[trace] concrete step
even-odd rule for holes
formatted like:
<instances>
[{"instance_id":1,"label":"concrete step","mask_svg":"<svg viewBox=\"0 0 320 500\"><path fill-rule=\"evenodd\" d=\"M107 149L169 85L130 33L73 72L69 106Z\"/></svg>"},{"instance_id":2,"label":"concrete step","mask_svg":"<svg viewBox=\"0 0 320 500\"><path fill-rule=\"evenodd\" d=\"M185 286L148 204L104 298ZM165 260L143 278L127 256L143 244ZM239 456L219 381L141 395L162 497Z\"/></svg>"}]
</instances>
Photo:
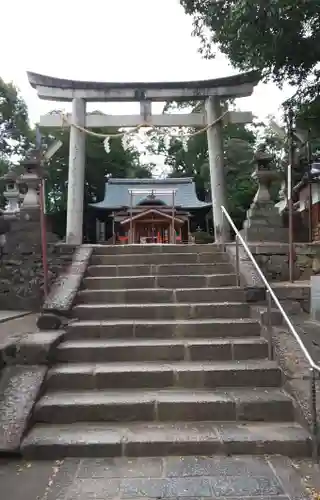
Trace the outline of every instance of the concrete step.
<instances>
[{"instance_id":1,"label":"concrete step","mask_svg":"<svg viewBox=\"0 0 320 500\"><path fill-rule=\"evenodd\" d=\"M136 361L140 362L147 361L211 361L261 359L268 358L268 349L264 338L249 338L201 339L145 339L107 340L93 339L63 342L56 351L56 362L98 362L96 363L115 361L125 362Z\"/></svg>"},{"instance_id":2,"label":"concrete step","mask_svg":"<svg viewBox=\"0 0 320 500\"><path fill-rule=\"evenodd\" d=\"M231 263L226 263L204 264L171 264L159 265L155 264L137 265L90 265L87 270L87 275L101 277L105 276L110 277L145 276L184 275L196 275L219 274L235 273Z\"/></svg>"},{"instance_id":3,"label":"concrete step","mask_svg":"<svg viewBox=\"0 0 320 500\"><path fill-rule=\"evenodd\" d=\"M69 363L57 365L49 370L46 382L46 388L52 390L77 390L139 388L161 389L171 387L195 388L216 387L280 387L282 380L281 371L275 362L264 360L253 360L245 362L234 361L208 362L130 362L90 363Z\"/></svg>"},{"instance_id":4,"label":"concrete step","mask_svg":"<svg viewBox=\"0 0 320 500\"><path fill-rule=\"evenodd\" d=\"M89 304L96 303L117 304L162 303L168 303L172 302L176 303L201 302L207 303L211 301L214 302L245 302L245 293L243 289L236 287L222 287L218 288L182 289L166 289L162 288L140 289L120 289L82 290L77 294L77 304Z\"/></svg>"},{"instance_id":5,"label":"concrete step","mask_svg":"<svg viewBox=\"0 0 320 500\"><path fill-rule=\"evenodd\" d=\"M88 289L146 289L157 288L176 289L199 288L232 286L236 286L236 275L233 273L229 273L225 274L203 275L179 275L157 276L135 276L113 277L100 276L90 277L84 277L83 286Z\"/></svg>"},{"instance_id":6,"label":"concrete step","mask_svg":"<svg viewBox=\"0 0 320 500\"><path fill-rule=\"evenodd\" d=\"M148 422L117 424L106 423L100 424L85 422L85 423L66 425L36 425L25 439L22 445L22 453L25 459L61 459L67 457L106 457L127 456L131 457L144 456L195 455L212 455L251 454L255 455L278 454L294 457L310 456L311 448L311 442L308 433L298 424L285 422L275 423L228 423L196 422L152 423Z\"/></svg>"},{"instance_id":7,"label":"concrete step","mask_svg":"<svg viewBox=\"0 0 320 500\"><path fill-rule=\"evenodd\" d=\"M261 421L265 422L292 421L294 416L293 406L291 398L279 389L269 388L268 390L256 389L244 390L238 389L227 391L191 391L184 390L140 391L135 390L125 391L99 391L55 392L46 394L37 404L33 416L34 422L40 423L69 424L76 422L97 422L168 421L176 420L195 421Z\"/></svg>"},{"instance_id":8,"label":"concrete step","mask_svg":"<svg viewBox=\"0 0 320 500\"><path fill-rule=\"evenodd\" d=\"M183 244L173 244L175 245L165 244L161 245L157 244L153 245L149 244L143 245L98 245L90 245L93 249L93 253L96 255L105 255L138 254L151 254L174 253L180 254L183 253L219 253L223 251L223 246L216 244L197 244L193 245Z\"/></svg>"},{"instance_id":9,"label":"concrete step","mask_svg":"<svg viewBox=\"0 0 320 500\"><path fill-rule=\"evenodd\" d=\"M185 264L194 264L198 263L207 264L228 262L228 255L224 252L207 252L205 253L155 253L133 254L104 255L94 254L91 260L91 265L146 265Z\"/></svg>"},{"instance_id":10,"label":"concrete step","mask_svg":"<svg viewBox=\"0 0 320 500\"><path fill-rule=\"evenodd\" d=\"M208 319L180 321L176 320L133 320L101 321L96 320L90 321L83 320L69 323L67 333L68 340L81 339L88 339L99 338L103 339L138 338L193 338L197 337L205 338L230 337L238 338L241 337L252 337L260 335L260 325L257 320L248 318L242 319L237 318L233 319Z\"/></svg>"},{"instance_id":11,"label":"concrete step","mask_svg":"<svg viewBox=\"0 0 320 500\"><path fill-rule=\"evenodd\" d=\"M80 304L75 306L72 311L73 317L80 319L94 320L115 319L172 319L182 320L189 319L228 318L244 318L250 316L250 309L249 304L239 302L212 303L210 303L158 303L136 304Z\"/></svg>"}]
</instances>

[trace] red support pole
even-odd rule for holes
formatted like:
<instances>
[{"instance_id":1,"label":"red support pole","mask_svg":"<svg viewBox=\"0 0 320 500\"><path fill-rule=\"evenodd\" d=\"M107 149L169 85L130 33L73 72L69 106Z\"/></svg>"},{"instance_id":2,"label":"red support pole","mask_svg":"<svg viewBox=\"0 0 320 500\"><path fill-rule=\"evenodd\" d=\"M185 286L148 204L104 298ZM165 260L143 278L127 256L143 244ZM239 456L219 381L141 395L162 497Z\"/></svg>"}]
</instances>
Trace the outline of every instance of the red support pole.
<instances>
[{"instance_id":1,"label":"red support pole","mask_svg":"<svg viewBox=\"0 0 320 500\"><path fill-rule=\"evenodd\" d=\"M46 219L44 211L45 202L44 197L44 183L41 177L40 184L39 202L40 206L40 220L41 236L42 258L43 269L44 279L44 297L47 298L49 288L48 283L48 271L47 248L47 242L46 223Z\"/></svg>"}]
</instances>

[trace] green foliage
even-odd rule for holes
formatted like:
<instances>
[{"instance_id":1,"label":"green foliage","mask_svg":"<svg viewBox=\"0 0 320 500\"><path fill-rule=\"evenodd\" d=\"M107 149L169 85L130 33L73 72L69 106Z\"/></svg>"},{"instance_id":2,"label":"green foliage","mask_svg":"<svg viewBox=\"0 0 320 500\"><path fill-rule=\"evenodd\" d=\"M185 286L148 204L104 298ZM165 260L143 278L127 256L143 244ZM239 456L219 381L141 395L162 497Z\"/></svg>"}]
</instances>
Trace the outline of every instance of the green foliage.
<instances>
[{"instance_id":1,"label":"green foliage","mask_svg":"<svg viewBox=\"0 0 320 500\"><path fill-rule=\"evenodd\" d=\"M297 126L311 131L311 137L320 137L320 72L318 64L320 60L320 0L179 0L187 14L193 15L194 24L194 35L200 38L200 50L205 57L210 58L219 50L227 56L234 67L242 71L257 69L265 80L272 80L281 86L285 82L296 86L295 95L284 104L284 108L293 107L296 117Z\"/></svg>"},{"instance_id":2,"label":"green foliage","mask_svg":"<svg viewBox=\"0 0 320 500\"><path fill-rule=\"evenodd\" d=\"M255 69L260 71L264 77L271 78L279 84L286 80L291 83L300 85L312 72L320 59L320 6L318 0L179 0L187 13L194 16L194 33L201 38L201 49L204 55L208 57L214 55L214 43L219 50L228 56L232 64L241 70Z\"/></svg>"},{"instance_id":3,"label":"green foliage","mask_svg":"<svg viewBox=\"0 0 320 500\"><path fill-rule=\"evenodd\" d=\"M3 161L7 160L10 164L13 155L18 155L23 156L30 145L31 134L28 122L28 113L26 104L20 95L16 87L11 83L6 84L0 77L0 159Z\"/></svg>"},{"instance_id":4,"label":"green foliage","mask_svg":"<svg viewBox=\"0 0 320 500\"><path fill-rule=\"evenodd\" d=\"M32 136L28 121L28 113L26 104L15 86L11 83L5 83L0 77L0 178L12 167L17 168L17 164L20 159L25 157L26 153L29 149ZM5 199L2 193L3 187L3 182L0 182L0 207L4 207L5 203Z\"/></svg>"},{"instance_id":5,"label":"green foliage","mask_svg":"<svg viewBox=\"0 0 320 500\"><path fill-rule=\"evenodd\" d=\"M254 133L244 126L238 125L230 125L224 128L224 146L226 173L225 172L228 206L231 214L238 226L241 226L256 190L255 182L250 178L254 167L254 148L256 139ZM200 200L211 201L210 175L207 139L207 134L203 133L192 137L188 141L188 150L184 151L181 138L172 138L168 148L163 141L163 135L153 136L154 146L154 152L165 154L165 163L170 169L169 177L191 177L195 180L197 194Z\"/></svg>"},{"instance_id":6,"label":"green foliage","mask_svg":"<svg viewBox=\"0 0 320 500\"><path fill-rule=\"evenodd\" d=\"M122 146L120 139L111 139L110 144L111 149L109 154L106 153L101 138L88 135L86 137L86 161L85 184L85 194L84 201L85 205L103 199L106 179L109 176L122 178L135 177L151 177L151 168L147 165L141 165L138 151L133 147L125 151ZM59 132L55 131L47 131L43 139L44 146L48 145L55 139L59 139L64 144L49 161L47 165L48 178L46 184L48 210L52 212L66 210L67 202L67 193L69 154L69 130L65 129ZM107 134L108 133L115 133L115 130L95 129L95 132Z\"/></svg>"},{"instance_id":7,"label":"green foliage","mask_svg":"<svg viewBox=\"0 0 320 500\"><path fill-rule=\"evenodd\" d=\"M197 232L193 232L192 235L194 237L195 241L195 243L200 244L209 244L214 242L214 238L211 234L204 231L195 231Z\"/></svg>"}]
</instances>

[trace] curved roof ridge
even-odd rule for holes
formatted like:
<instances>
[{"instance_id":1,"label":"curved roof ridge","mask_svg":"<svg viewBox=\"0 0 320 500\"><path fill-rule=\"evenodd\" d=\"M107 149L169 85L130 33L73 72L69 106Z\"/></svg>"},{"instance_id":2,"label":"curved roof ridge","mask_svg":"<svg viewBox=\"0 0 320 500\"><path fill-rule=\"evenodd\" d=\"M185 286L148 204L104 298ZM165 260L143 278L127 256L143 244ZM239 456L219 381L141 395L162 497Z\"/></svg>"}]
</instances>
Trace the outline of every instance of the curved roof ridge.
<instances>
[{"instance_id":1,"label":"curved roof ridge","mask_svg":"<svg viewBox=\"0 0 320 500\"><path fill-rule=\"evenodd\" d=\"M215 79L186 81L146 82L114 82L92 81L83 81L79 80L58 78L29 71L27 71L27 76L32 87L43 86L53 88L76 89L108 89L112 88L117 89L137 89L141 88L146 89L176 89L181 87L194 89L201 88L239 85L249 83L257 84L261 77L260 73L256 71L249 71Z\"/></svg>"},{"instance_id":2,"label":"curved roof ridge","mask_svg":"<svg viewBox=\"0 0 320 500\"><path fill-rule=\"evenodd\" d=\"M146 178L131 178L127 179L117 178L112 178L108 179L108 184L134 185L137 184L141 185L141 184L145 185L152 184L152 185L157 184L185 184L192 183L193 179L190 177L184 177L180 178L166 178L162 179Z\"/></svg>"},{"instance_id":3,"label":"curved roof ridge","mask_svg":"<svg viewBox=\"0 0 320 500\"><path fill-rule=\"evenodd\" d=\"M129 207L131 202L130 193L130 186L134 192L134 186L137 192L134 197L133 202L134 206L138 206L145 197L144 191L153 191L157 196L157 191L166 191L166 193L156 197L165 202L169 207L172 202L172 195L169 193L170 189L164 190L171 187L176 191L175 200L175 206L187 210L209 207L213 204L200 201L197 196L195 183L192 178L187 178L149 179L143 179L109 179L105 186L105 195L103 200L89 205L98 209L118 210L122 207Z\"/></svg>"}]
</instances>

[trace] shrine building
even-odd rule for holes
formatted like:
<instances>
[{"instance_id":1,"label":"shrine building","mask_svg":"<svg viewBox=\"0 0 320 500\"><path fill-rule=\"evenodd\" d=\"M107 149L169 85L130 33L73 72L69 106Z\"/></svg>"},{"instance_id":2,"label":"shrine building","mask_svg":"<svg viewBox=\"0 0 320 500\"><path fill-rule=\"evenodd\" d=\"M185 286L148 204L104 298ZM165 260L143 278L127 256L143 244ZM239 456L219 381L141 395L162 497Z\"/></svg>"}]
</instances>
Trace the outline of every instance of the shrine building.
<instances>
[{"instance_id":1,"label":"shrine building","mask_svg":"<svg viewBox=\"0 0 320 500\"><path fill-rule=\"evenodd\" d=\"M193 217L200 215L204 219L213 205L199 200L196 193L195 184L192 178L142 179L115 179L110 179L106 182L104 199L100 202L89 205L95 212L97 242L107 242L111 244L184 243L189 242Z\"/></svg>"}]
</instances>

